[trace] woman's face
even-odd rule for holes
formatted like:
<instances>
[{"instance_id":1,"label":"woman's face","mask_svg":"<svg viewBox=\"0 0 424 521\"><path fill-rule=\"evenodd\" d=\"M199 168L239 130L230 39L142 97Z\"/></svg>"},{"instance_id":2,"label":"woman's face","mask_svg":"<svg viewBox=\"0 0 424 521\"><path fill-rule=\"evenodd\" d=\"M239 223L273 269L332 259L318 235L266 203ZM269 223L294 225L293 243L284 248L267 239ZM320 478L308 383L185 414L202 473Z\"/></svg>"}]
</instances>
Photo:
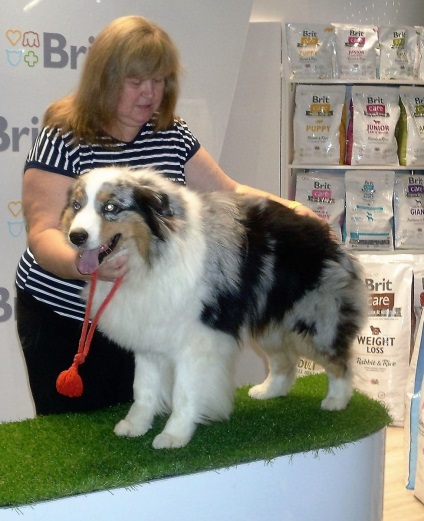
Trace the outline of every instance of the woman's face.
<instances>
[{"instance_id":1,"label":"woman's face","mask_svg":"<svg viewBox=\"0 0 424 521\"><path fill-rule=\"evenodd\" d=\"M157 76L150 79L130 78L126 79L119 97L117 107L117 126L122 135L118 138L126 140L132 140L138 132L141 127L152 118L153 114L159 109L163 98L165 85L165 80L163 76Z\"/></svg>"}]
</instances>

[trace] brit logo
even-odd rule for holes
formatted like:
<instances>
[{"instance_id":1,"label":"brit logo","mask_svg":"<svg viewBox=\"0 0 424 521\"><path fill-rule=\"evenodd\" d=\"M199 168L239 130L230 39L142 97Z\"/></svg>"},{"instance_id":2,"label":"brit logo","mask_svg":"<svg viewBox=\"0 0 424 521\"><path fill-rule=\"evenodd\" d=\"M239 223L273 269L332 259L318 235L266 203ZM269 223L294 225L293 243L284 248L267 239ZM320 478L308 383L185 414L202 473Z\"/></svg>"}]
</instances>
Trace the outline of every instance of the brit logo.
<instances>
[{"instance_id":1,"label":"brit logo","mask_svg":"<svg viewBox=\"0 0 424 521\"><path fill-rule=\"evenodd\" d=\"M39 61L38 50L40 47L40 39L39 34L33 31L29 31L23 32L17 29L10 29L6 31L6 37L11 47L12 48L6 49L7 62L12 66L15 67L25 63L28 67L35 67Z\"/></svg>"},{"instance_id":2,"label":"brit logo","mask_svg":"<svg viewBox=\"0 0 424 521\"><path fill-rule=\"evenodd\" d=\"M31 68L39 67L57 69L63 69L68 67L71 69L77 69L94 40L93 36L88 37L88 45L69 45L67 39L63 34L48 32L38 32L34 30L8 29L5 33L7 43L6 54L6 60L11 67L16 67L23 66Z\"/></svg>"}]
</instances>

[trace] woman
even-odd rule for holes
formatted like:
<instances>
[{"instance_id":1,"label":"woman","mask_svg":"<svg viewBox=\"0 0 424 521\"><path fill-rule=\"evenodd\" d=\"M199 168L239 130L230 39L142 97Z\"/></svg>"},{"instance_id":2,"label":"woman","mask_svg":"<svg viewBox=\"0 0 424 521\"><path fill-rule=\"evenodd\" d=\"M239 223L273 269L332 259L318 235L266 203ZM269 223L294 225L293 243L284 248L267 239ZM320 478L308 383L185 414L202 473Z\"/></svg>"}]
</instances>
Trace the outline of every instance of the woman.
<instances>
[{"instance_id":1,"label":"woman","mask_svg":"<svg viewBox=\"0 0 424 521\"><path fill-rule=\"evenodd\" d=\"M60 218L72 180L95 167L110 165L124 165L133 168L152 166L169 178L200 191L226 190L264 195L272 197L302 213L312 214L310 210L294 202L280 199L237 183L226 175L202 147L183 121L175 116L180 66L177 50L167 34L159 27L142 17L129 15L114 21L99 34L87 55L79 86L75 93L53 103L46 111L44 125L27 159L23 184L23 205L28 228L28 248L20 260L17 272L17 325L37 414L90 410L132 400L133 364L132 355L124 351L96 332L91 345L90 356L80 370L85 384L82 398L67 398L56 392L55 384L58 374L70 365L77 349L85 306L79 295L89 276L78 271L76 250L67 243L60 230ZM101 280L112 281L124 276L128 270L125 250L99 265L98 275Z\"/></svg>"}]
</instances>

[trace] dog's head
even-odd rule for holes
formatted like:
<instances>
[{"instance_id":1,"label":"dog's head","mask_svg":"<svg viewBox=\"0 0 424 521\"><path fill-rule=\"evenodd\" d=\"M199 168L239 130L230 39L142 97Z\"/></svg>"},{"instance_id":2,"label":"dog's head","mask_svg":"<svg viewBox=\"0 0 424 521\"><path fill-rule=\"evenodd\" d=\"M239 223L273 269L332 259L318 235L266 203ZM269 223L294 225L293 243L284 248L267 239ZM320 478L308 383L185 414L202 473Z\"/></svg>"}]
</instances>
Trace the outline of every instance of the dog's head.
<instances>
[{"instance_id":1,"label":"dog's head","mask_svg":"<svg viewBox=\"0 0 424 521\"><path fill-rule=\"evenodd\" d=\"M142 256L149 262L152 254L157 251L161 242L165 241L171 231L175 229L183 216L182 206L179 202L177 187L152 169L134 171L124 168L97 168L82 176L76 181L69 193L68 202L62 214L61 227L71 244L81 250L79 269L82 273L93 273L105 257L110 254L131 238Z\"/></svg>"}]
</instances>

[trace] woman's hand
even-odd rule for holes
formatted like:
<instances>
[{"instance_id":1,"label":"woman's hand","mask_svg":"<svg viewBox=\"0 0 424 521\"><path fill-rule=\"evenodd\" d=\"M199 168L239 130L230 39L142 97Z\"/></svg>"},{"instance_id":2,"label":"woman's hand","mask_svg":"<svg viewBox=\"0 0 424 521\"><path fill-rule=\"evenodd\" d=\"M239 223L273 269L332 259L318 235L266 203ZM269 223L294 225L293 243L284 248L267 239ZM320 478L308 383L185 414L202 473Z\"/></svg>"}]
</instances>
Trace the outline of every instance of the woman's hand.
<instances>
[{"instance_id":1,"label":"woman's hand","mask_svg":"<svg viewBox=\"0 0 424 521\"><path fill-rule=\"evenodd\" d=\"M98 276L99 280L115 282L114 281L125 276L129 272L128 259L129 259L128 250L123 249L114 254L108 255L103 261L100 265L98 269Z\"/></svg>"},{"instance_id":2,"label":"woman's hand","mask_svg":"<svg viewBox=\"0 0 424 521\"><path fill-rule=\"evenodd\" d=\"M202 146L191 159L185 165L186 182L188 187L200 192L204 192L224 190L232 191L244 194L269 198L287 207L291 208L297 213L301 215L306 215L317 219L321 218L309 208L295 201L288 200L258 189L238 183L228 176L217 164Z\"/></svg>"},{"instance_id":3,"label":"woman's hand","mask_svg":"<svg viewBox=\"0 0 424 521\"><path fill-rule=\"evenodd\" d=\"M292 201L292 202L288 204L288 207L292 209L297 214L311 217L320 219L320 217L312 210L308 207L296 201Z\"/></svg>"}]
</instances>

